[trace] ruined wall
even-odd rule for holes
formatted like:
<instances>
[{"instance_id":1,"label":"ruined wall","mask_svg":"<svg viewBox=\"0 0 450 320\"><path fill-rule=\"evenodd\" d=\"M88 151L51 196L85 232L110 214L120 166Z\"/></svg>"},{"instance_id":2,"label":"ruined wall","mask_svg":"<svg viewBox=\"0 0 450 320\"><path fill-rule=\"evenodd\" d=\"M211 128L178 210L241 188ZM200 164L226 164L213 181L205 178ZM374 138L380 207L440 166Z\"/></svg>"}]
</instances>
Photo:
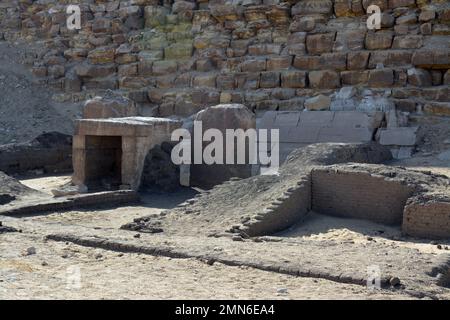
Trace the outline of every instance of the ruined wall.
<instances>
[{"instance_id":1,"label":"ruined wall","mask_svg":"<svg viewBox=\"0 0 450 320\"><path fill-rule=\"evenodd\" d=\"M170 115L190 115L207 106L230 102L240 103L257 110L303 110L305 100L320 93L332 100L324 105L315 101L306 104L314 108L318 105L321 110L366 110L390 108L394 103L398 110L408 112L423 111L433 115L450 115L449 91L450 77L450 51L449 44L450 2L443 0L293 0L284 2L277 0L193 1L147 0L111 1L98 0L56 1L31 1L5 0L0 2L0 37L10 41L20 38L35 41L40 38L40 50L35 53L33 71L40 82L59 88L65 92L57 97L60 101L81 100L102 89L115 89L125 91L147 114ZM80 3L82 11L82 30L67 31L65 5ZM366 8L373 3L379 5L383 11L382 30L368 31ZM358 89L340 97L332 93L343 86L354 86Z\"/></svg>"},{"instance_id":2,"label":"ruined wall","mask_svg":"<svg viewBox=\"0 0 450 320\"><path fill-rule=\"evenodd\" d=\"M45 133L37 137L33 140L25 143L9 144L0 146L0 170L8 174L23 174L33 170L41 170L46 173L61 172L70 172L72 169L72 137L67 135L55 132Z\"/></svg>"},{"instance_id":3,"label":"ruined wall","mask_svg":"<svg viewBox=\"0 0 450 320\"><path fill-rule=\"evenodd\" d=\"M320 213L343 217L362 219L366 219L377 222L387 224L401 224L403 216L404 207L408 198L412 192L410 188L399 181L390 181L382 176L375 176L368 172L348 172L337 169L318 168L312 170L312 210Z\"/></svg>"},{"instance_id":4,"label":"ruined wall","mask_svg":"<svg viewBox=\"0 0 450 320\"><path fill-rule=\"evenodd\" d=\"M402 229L405 234L417 237L432 238L449 238L450 234L450 202L435 200L436 201L420 202L413 202L407 205L404 212L403 223Z\"/></svg>"}]
</instances>

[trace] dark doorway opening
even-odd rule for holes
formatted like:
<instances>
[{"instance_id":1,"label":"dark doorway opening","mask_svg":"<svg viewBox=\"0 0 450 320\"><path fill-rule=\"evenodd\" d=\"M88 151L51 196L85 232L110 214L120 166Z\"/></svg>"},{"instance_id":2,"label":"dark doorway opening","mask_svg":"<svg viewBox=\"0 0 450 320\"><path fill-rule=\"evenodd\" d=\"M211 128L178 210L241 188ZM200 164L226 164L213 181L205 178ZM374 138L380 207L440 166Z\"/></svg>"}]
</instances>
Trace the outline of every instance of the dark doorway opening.
<instances>
[{"instance_id":1,"label":"dark doorway opening","mask_svg":"<svg viewBox=\"0 0 450 320\"><path fill-rule=\"evenodd\" d=\"M122 172L122 137L118 136L86 136L86 158L85 165L86 183L89 189L111 190L118 189L122 182L121 180Z\"/></svg>"}]
</instances>

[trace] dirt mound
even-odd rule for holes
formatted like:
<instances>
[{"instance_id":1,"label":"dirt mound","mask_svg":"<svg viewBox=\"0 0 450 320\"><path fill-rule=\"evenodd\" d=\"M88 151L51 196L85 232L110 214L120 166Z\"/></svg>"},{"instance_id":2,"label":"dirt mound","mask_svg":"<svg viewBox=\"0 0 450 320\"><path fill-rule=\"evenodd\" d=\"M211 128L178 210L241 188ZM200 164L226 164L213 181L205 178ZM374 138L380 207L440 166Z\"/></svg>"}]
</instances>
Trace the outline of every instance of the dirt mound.
<instances>
[{"instance_id":1,"label":"dirt mound","mask_svg":"<svg viewBox=\"0 0 450 320\"><path fill-rule=\"evenodd\" d=\"M152 233L163 231L167 234L175 233L192 234L221 234L225 231L233 232L245 229L248 234L247 225L251 225L255 231L261 220L267 222L259 227L258 233L270 224L272 229L283 229L294 221L298 220L298 204L304 202L302 193L303 189L308 189L308 178L311 166L348 162L359 162L376 163L390 159L388 150L376 144L359 145L355 144L325 144L312 145L295 151L288 157L287 162L281 167L279 175L263 175L251 177L243 180L234 178L203 193L161 216L150 216L141 218L123 226L123 229ZM294 213L284 220L277 216L279 201L284 202L286 197L293 199L295 203L282 210ZM272 205L277 205L274 212ZM301 194L296 197L297 192Z\"/></svg>"},{"instance_id":2,"label":"dirt mound","mask_svg":"<svg viewBox=\"0 0 450 320\"><path fill-rule=\"evenodd\" d=\"M20 45L14 46L8 44L0 41L0 144L28 141L45 132L54 131L71 134L73 130L73 119L80 115L81 107L79 104L69 104L71 103L59 104L52 100L52 96L56 93L56 90L52 90L47 86L38 84L33 76L24 65L32 48Z\"/></svg>"},{"instance_id":3,"label":"dirt mound","mask_svg":"<svg viewBox=\"0 0 450 320\"><path fill-rule=\"evenodd\" d=\"M57 132L48 132L40 135L28 142L4 144L6 145L0 145L0 170L10 175L19 174L25 174L30 171L35 170L41 170L44 172L64 172L72 170L72 161L71 157L72 151L72 137L68 135Z\"/></svg>"},{"instance_id":4,"label":"dirt mound","mask_svg":"<svg viewBox=\"0 0 450 320\"><path fill-rule=\"evenodd\" d=\"M0 171L0 205L3 205L15 200L20 197L33 194L34 193L39 193L39 192L26 186L22 184L17 180L11 177Z\"/></svg>"}]
</instances>

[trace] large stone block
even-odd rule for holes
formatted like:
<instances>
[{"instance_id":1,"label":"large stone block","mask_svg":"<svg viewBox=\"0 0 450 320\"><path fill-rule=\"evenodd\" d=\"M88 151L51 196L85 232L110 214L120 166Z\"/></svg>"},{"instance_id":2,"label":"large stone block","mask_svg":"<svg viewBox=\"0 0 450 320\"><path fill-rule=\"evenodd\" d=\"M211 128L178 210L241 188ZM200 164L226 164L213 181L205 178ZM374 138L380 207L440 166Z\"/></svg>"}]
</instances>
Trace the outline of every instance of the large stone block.
<instances>
[{"instance_id":1,"label":"large stone block","mask_svg":"<svg viewBox=\"0 0 450 320\"><path fill-rule=\"evenodd\" d=\"M333 2L329 0L302 0L293 6L291 13L293 16L298 15L325 14L326 15L333 13Z\"/></svg>"},{"instance_id":2,"label":"large stone block","mask_svg":"<svg viewBox=\"0 0 450 320\"><path fill-rule=\"evenodd\" d=\"M422 69L410 68L412 69L408 69L407 73L408 77L408 83L411 85L421 87L426 86L430 86L432 85L432 81L431 74L426 70Z\"/></svg>"},{"instance_id":3,"label":"large stone block","mask_svg":"<svg viewBox=\"0 0 450 320\"><path fill-rule=\"evenodd\" d=\"M172 74L176 72L178 67L178 65L176 61L164 60L166 61L155 61L152 65L152 71L154 75L161 75Z\"/></svg>"},{"instance_id":4,"label":"large stone block","mask_svg":"<svg viewBox=\"0 0 450 320\"><path fill-rule=\"evenodd\" d=\"M446 69L450 68L450 50L448 49L432 50L428 49L424 50L419 50L415 51L412 57L412 64L423 68Z\"/></svg>"},{"instance_id":5,"label":"large stone block","mask_svg":"<svg viewBox=\"0 0 450 320\"><path fill-rule=\"evenodd\" d=\"M395 128L381 129L380 134L380 144L385 145L411 146L415 145L417 141L417 137L416 135L418 128L416 127L399 127Z\"/></svg>"},{"instance_id":6,"label":"large stone block","mask_svg":"<svg viewBox=\"0 0 450 320\"><path fill-rule=\"evenodd\" d=\"M272 57L267 60L267 70L270 71L275 71L283 69L289 69L291 65L293 60L292 56L279 56L277 57Z\"/></svg>"},{"instance_id":7,"label":"large stone block","mask_svg":"<svg viewBox=\"0 0 450 320\"><path fill-rule=\"evenodd\" d=\"M83 118L87 119L110 118L117 118L135 116L137 115L137 110L136 106L133 101L120 95L115 94L110 91L107 91L106 95L102 97L96 97L87 101L84 106L83 113Z\"/></svg>"},{"instance_id":8,"label":"large stone block","mask_svg":"<svg viewBox=\"0 0 450 320\"><path fill-rule=\"evenodd\" d=\"M329 110L331 102L331 98L328 96L323 95L319 95L317 96L306 100L304 105L307 110L321 111L325 110Z\"/></svg>"},{"instance_id":9,"label":"large stone block","mask_svg":"<svg viewBox=\"0 0 450 320\"><path fill-rule=\"evenodd\" d=\"M394 73L392 69L386 68L382 68L384 69L379 69L371 70L369 74L368 82L369 86L374 87L389 87L393 85L394 81Z\"/></svg>"},{"instance_id":10,"label":"large stone block","mask_svg":"<svg viewBox=\"0 0 450 320\"><path fill-rule=\"evenodd\" d=\"M418 49L422 47L423 45L423 40L424 40L422 35L405 35L403 36L396 36L394 39L392 46L393 49Z\"/></svg>"},{"instance_id":11,"label":"large stone block","mask_svg":"<svg viewBox=\"0 0 450 320\"><path fill-rule=\"evenodd\" d=\"M202 125L202 133L209 129L216 129L223 133L224 138L227 128L232 130L241 129L245 131L256 127L256 123L254 114L248 110L245 106L236 104L220 105L210 107L201 111L195 116L194 121L201 121ZM209 188L228 180L232 177L238 177L245 178L251 176L251 165L249 165L248 156L247 152L249 147L256 147L247 145L246 154L247 164L237 164L235 159L235 164L214 164L210 165L204 164L197 164L191 165L190 182L191 186ZM232 152L236 160L238 149L228 150L224 148L223 153L225 161L228 152ZM203 145L202 152L209 143L205 142ZM200 155L192 154L193 160Z\"/></svg>"},{"instance_id":12,"label":"large stone block","mask_svg":"<svg viewBox=\"0 0 450 320\"><path fill-rule=\"evenodd\" d=\"M315 89L324 89L328 88L332 89L340 87L341 83L340 76L336 71L332 70L326 70L322 71L311 71L309 74L309 82L311 87Z\"/></svg>"},{"instance_id":13,"label":"large stone block","mask_svg":"<svg viewBox=\"0 0 450 320\"><path fill-rule=\"evenodd\" d=\"M88 53L88 57L89 61L93 64L104 64L113 63L115 58L115 49L110 47L101 47L93 50Z\"/></svg>"},{"instance_id":14,"label":"large stone block","mask_svg":"<svg viewBox=\"0 0 450 320\"><path fill-rule=\"evenodd\" d=\"M376 50L387 49L391 48L393 39L393 33L389 31L380 31L378 32L369 32L367 33L365 41L365 45L366 49L371 50Z\"/></svg>"},{"instance_id":15,"label":"large stone block","mask_svg":"<svg viewBox=\"0 0 450 320\"><path fill-rule=\"evenodd\" d=\"M306 39L306 44L308 53L315 55L316 54L320 54L333 51L332 50L335 37L335 33L325 33L327 34L322 34L308 35Z\"/></svg>"},{"instance_id":16,"label":"large stone block","mask_svg":"<svg viewBox=\"0 0 450 320\"><path fill-rule=\"evenodd\" d=\"M262 72L261 74L260 83L260 87L263 88L272 88L279 87L280 83L280 76L279 72Z\"/></svg>"},{"instance_id":17,"label":"large stone block","mask_svg":"<svg viewBox=\"0 0 450 320\"><path fill-rule=\"evenodd\" d=\"M169 46L164 49L164 57L166 60L187 59L191 58L193 51L193 46L191 42L178 42L180 43L176 43Z\"/></svg>"},{"instance_id":18,"label":"large stone block","mask_svg":"<svg viewBox=\"0 0 450 320\"><path fill-rule=\"evenodd\" d=\"M367 68L370 52L364 51L360 51L362 52L352 52L348 53L347 58L347 69L350 70L363 70Z\"/></svg>"},{"instance_id":19,"label":"large stone block","mask_svg":"<svg viewBox=\"0 0 450 320\"><path fill-rule=\"evenodd\" d=\"M285 71L281 73L281 86L287 88L302 88L306 87L306 72L300 71Z\"/></svg>"}]
</instances>

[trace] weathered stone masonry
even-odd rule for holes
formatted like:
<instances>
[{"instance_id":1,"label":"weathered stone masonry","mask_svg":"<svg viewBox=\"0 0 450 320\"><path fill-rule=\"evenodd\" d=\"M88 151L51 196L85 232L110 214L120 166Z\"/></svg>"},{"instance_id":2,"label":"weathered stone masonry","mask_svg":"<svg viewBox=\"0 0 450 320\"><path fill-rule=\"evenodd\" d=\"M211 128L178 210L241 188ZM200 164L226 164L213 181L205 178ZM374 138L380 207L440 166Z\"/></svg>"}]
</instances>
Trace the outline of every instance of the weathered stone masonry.
<instances>
[{"instance_id":1,"label":"weathered stone masonry","mask_svg":"<svg viewBox=\"0 0 450 320\"><path fill-rule=\"evenodd\" d=\"M345 110L363 108L374 104L378 98L390 99L400 111L409 112L423 111L433 115L449 115L450 53L449 43L450 2L441 0L310 0L291 1L266 0L230 1L221 0L205 1L138 0L120 1L89 0L67 1L33 1L5 0L0 3L0 37L10 41L20 38L41 42L43 48L35 54L33 72L42 82L65 91L58 99L65 100L82 100L103 89L121 90L137 102L146 115L191 115L207 106L223 103L242 103L255 110L303 110L305 100L320 93L328 97L341 86L357 86L361 100L354 105L341 105ZM82 30L67 31L65 9L67 4L79 3L82 11ZM371 4L379 5L383 13L381 30L374 31L368 30L366 8Z\"/></svg>"}]
</instances>

